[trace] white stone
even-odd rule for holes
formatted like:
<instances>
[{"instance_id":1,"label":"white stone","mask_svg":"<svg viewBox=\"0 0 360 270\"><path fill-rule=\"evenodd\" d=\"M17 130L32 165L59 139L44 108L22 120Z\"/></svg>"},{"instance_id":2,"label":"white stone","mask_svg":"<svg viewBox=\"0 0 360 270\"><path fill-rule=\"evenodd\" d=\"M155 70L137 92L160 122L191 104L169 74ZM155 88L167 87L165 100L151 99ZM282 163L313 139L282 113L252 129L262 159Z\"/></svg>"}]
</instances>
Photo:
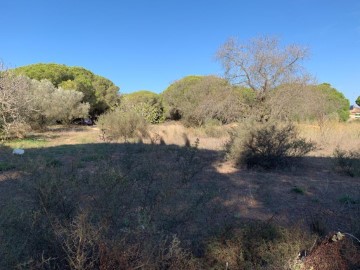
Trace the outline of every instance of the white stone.
<instances>
[{"instance_id":1,"label":"white stone","mask_svg":"<svg viewBox=\"0 0 360 270\"><path fill-rule=\"evenodd\" d=\"M12 153L15 155L23 155L25 151L22 149L14 149Z\"/></svg>"}]
</instances>

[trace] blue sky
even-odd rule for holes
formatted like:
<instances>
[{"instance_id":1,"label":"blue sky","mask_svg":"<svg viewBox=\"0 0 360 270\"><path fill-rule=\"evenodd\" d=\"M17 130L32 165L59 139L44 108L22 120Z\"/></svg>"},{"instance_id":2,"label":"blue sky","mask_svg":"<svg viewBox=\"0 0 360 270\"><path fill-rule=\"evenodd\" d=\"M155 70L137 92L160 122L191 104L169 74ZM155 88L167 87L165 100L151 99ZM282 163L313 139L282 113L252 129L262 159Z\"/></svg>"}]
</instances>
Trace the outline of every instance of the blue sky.
<instances>
[{"instance_id":1,"label":"blue sky","mask_svg":"<svg viewBox=\"0 0 360 270\"><path fill-rule=\"evenodd\" d=\"M41 62L51 62L84 67L111 80L120 87L121 92L126 93L144 89L161 93L170 83L187 75L205 75L209 74L222 75L222 69L214 56L219 47L231 36L243 40L262 35L278 36L284 44L294 43L309 46L312 55L305 63L305 67L317 78L318 82L328 82L344 94L353 103L360 94L360 0L255 0L251 1L219 0L106 0L99 1L86 0L0 0L1 23L0 42L0 59L9 66L16 67Z\"/></svg>"}]
</instances>

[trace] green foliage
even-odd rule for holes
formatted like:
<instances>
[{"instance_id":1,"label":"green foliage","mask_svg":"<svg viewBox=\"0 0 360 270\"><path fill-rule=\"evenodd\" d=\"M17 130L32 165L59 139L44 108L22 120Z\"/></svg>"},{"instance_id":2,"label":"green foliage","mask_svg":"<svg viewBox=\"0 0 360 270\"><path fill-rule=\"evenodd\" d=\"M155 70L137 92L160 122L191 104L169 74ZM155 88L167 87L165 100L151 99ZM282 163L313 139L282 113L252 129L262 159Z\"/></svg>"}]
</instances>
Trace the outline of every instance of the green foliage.
<instances>
[{"instance_id":1,"label":"green foliage","mask_svg":"<svg viewBox=\"0 0 360 270\"><path fill-rule=\"evenodd\" d=\"M293 158L300 157L315 149L314 143L306 141L305 139L299 137L299 134L294 125L289 123L290 124L281 125L273 123L266 123L268 124L254 125L245 130L236 130L231 134L231 138L226 147L228 153L228 157L234 160L239 164L245 165L249 168L256 167L260 167L265 169L269 169L287 166L290 164Z\"/></svg>"},{"instance_id":2,"label":"green foliage","mask_svg":"<svg viewBox=\"0 0 360 270\"><path fill-rule=\"evenodd\" d=\"M355 101L358 106L360 106L360 96L359 96L356 101Z\"/></svg>"},{"instance_id":3,"label":"green foliage","mask_svg":"<svg viewBox=\"0 0 360 270\"><path fill-rule=\"evenodd\" d=\"M123 139L126 141L133 138L138 137L147 137L147 124L144 118L135 111L124 111L117 109L117 110L106 113L98 117L97 125L101 128L103 140L108 141Z\"/></svg>"},{"instance_id":4,"label":"green foliage","mask_svg":"<svg viewBox=\"0 0 360 270\"><path fill-rule=\"evenodd\" d=\"M341 150L340 148L336 148L334 152L334 156L336 163L337 168L336 168L339 172L344 173L352 177L359 177L360 175L360 152L358 151L349 151Z\"/></svg>"},{"instance_id":5,"label":"green foliage","mask_svg":"<svg viewBox=\"0 0 360 270\"><path fill-rule=\"evenodd\" d=\"M82 103L83 93L72 90L64 90L61 88L55 88L52 83L46 80L39 81L35 80L31 80L31 86L28 94L32 96L31 102L34 112L28 115L27 123L31 125L34 128L42 128L47 125L52 124L58 121L64 124L68 124L76 118L84 118L88 116L90 107L88 103Z\"/></svg>"},{"instance_id":6,"label":"green foliage","mask_svg":"<svg viewBox=\"0 0 360 270\"><path fill-rule=\"evenodd\" d=\"M326 100L326 114L330 114L334 112L338 114L339 120L343 121L347 121L349 118L349 111L350 103L348 99L346 99L344 95L336 89L331 86L331 85L327 83L324 83L317 86L316 89L317 90L323 93Z\"/></svg>"},{"instance_id":7,"label":"green foliage","mask_svg":"<svg viewBox=\"0 0 360 270\"><path fill-rule=\"evenodd\" d=\"M305 192L303 188L295 186L295 187L291 189L292 192L303 195L304 193L305 195Z\"/></svg>"},{"instance_id":8,"label":"green foliage","mask_svg":"<svg viewBox=\"0 0 360 270\"><path fill-rule=\"evenodd\" d=\"M58 121L67 124L76 118L87 117L89 112L89 103L82 103L83 93L72 90L64 90L60 88L56 88L50 81L46 80L39 81L23 76L18 76L11 72L7 72L0 75L0 86L2 93L0 100L0 134L2 138L23 137L24 134L30 127L34 129L41 129L48 125Z\"/></svg>"},{"instance_id":9,"label":"green foliage","mask_svg":"<svg viewBox=\"0 0 360 270\"><path fill-rule=\"evenodd\" d=\"M181 105L185 96L190 90L196 84L202 80L202 76L187 76L175 82L168 87L162 94L166 108L165 112L167 118L174 120L178 120L182 118L183 113L181 109Z\"/></svg>"},{"instance_id":10,"label":"green foliage","mask_svg":"<svg viewBox=\"0 0 360 270\"><path fill-rule=\"evenodd\" d=\"M123 111L130 111L132 110L138 113L145 118L147 122L153 124L160 123L164 121L164 109L162 103L161 97L157 94L149 91L139 91L133 93L124 95L121 100L121 104L120 106Z\"/></svg>"},{"instance_id":11,"label":"green foliage","mask_svg":"<svg viewBox=\"0 0 360 270\"><path fill-rule=\"evenodd\" d=\"M8 162L2 161L0 161L0 172L2 172L14 169L15 167L14 165Z\"/></svg>"},{"instance_id":12,"label":"green foliage","mask_svg":"<svg viewBox=\"0 0 360 270\"><path fill-rule=\"evenodd\" d=\"M349 117L349 108L350 104L343 94L334 88L329 84L324 83L319 85L295 84L282 85L268 94L265 104L270 110L273 119L296 121L316 120L321 125L328 120L333 120L346 121Z\"/></svg>"},{"instance_id":13,"label":"green foliage","mask_svg":"<svg viewBox=\"0 0 360 270\"><path fill-rule=\"evenodd\" d=\"M30 65L17 68L14 71L18 74L22 74L39 81L46 79L50 81L55 87L60 87L64 89L69 89L82 92L84 95L83 101L90 103L90 115L95 116L104 112L110 108L112 108L118 104L118 94L119 88L113 84L110 80L94 74L86 69L79 67L70 67L65 65L55 64L46 64L40 63L38 64Z\"/></svg>"},{"instance_id":14,"label":"green foliage","mask_svg":"<svg viewBox=\"0 0 360 270\"><path fill-rule=\"evenodd\" d=\"M339 202L345 204L356 204L359 202L353 198L349 195L344 195L339 198Z\"/></svg>"},{"instance_id":15,"label":"green foliage","mask_svg":"<svg viewBox=\"0 0 360 270\"><path fill-rule=\"evenodd\" d=\"M229 84L226 80L213 76L188 76L170 85L163 93L163 97L166 110L166 116L171 119L176 120L181 119L186 125L193 126L201 126L210 120L216 120L223 124L236 121L245 114L248 109L250 101L255 100L255 95L254 91L248 89L236 87Z\"/></svg>"}]
</instances>

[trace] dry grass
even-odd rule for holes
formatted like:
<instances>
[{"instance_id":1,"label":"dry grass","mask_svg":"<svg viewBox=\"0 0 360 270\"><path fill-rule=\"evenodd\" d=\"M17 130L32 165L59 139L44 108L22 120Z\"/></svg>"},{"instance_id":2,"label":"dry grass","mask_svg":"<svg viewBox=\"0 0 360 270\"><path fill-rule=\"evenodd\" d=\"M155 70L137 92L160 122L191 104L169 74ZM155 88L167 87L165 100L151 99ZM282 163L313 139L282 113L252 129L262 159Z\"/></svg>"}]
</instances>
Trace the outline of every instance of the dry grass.
<instances>
[{"instance_id":1,"label":"dry grass","mask_svg":"<svg viewBox=\"0 0 360 270\"><path fill-rule=\"evenodd\" d=\"M189 128L185 127L181 124L176 122L170 122L165 124L157 125L153 125L150 130L150 136L154 136L157 134L164 140L165 144L170 145L178 145L180 146L185 145L187 140L193 145L199 138L199 143L198 147L201 149L216 150L223 150L224 145L228 138L227 129L228 131L231 127L230 125L222 127L212 127L212 133L216 137L211 137L206 133L210 133L204 128Z\"/></svg>"},{"instance_id":2,"label":"dry grass","mask_svg":"<svg viewBox=\"0 0 360 270\"><path fill-rule=\"evenodd\" d=\"M43 178L42 191L48 191L51 185L57 188L56 192L66 192L65 198L61 193L46 197L58 207L57 200L67 202L70 197L77 200L78 206L85 206L84 201L91 203L96 199L96 193L88 189L89 182L98 185L97 191L105 192L108 188L101 180L106 177L113 181L122 180L118 176L134 162L138 165L151 164L146 173L133 175L139 179L154 180L151 184L153 194L171 202L178 207L172 209L156 200L155 211L159 209L168 215L181 211L181 206L191 201L191 196L197 192L206 194L206 203L201 201L201 208L196 208L178 224L173 217L160 226L164 230L171 228L170 232L176 233L181 243L176 257L170 257L172 236L159 239L165 243L161 254L156 252L157 243L148 231L136 231L137 242L124 242L120 238L113 242L105 242L100 245L100 257L110 265L115 265L126 259L128 263L141 262L149 254L169 268L183 265L183 269L192 268L184 262L191 258L198 257L200 265L212 266L216 269L225 269L226 261L235 264L237 250L247 253L244 243L252 243L252 236L240 234L248 242L236 243L226 233L240 227L243 233L249 231L241 224L256 221L292 228L294 224L303 236L312 233L325 235L329 232L339 230L360 236L360 178L341 175L335 172L332 158L333 150L338 145L344 149L359 149L360 123L336 123L325 132L312 125L302 123L298 126L303 136L318 143L322 148L305 159L302 163L285 170L277 170L269 172L239 169L231 162L222 160L221 152L228 137L225 131L232 126L223 127L219 132L210 131L217 136L209 137L207 130L186 128L177 123L168 123L151 126L150 135L154 144L160 144L160 137L166 145L152 145L149 138L144 139L144 145L136 144L103 143L100 139L100 131L95 127L53 127L44 133L32 134L30 138L7 143L8 147L22 147L27 149L23 157L11 156L11 148L0 148L0 206L4 209L10 205L27 206L29 193L24 192L24 184L32 179L37 179L41 171L46 172L50 178ZM250 246L263 253L265 260L272 254L270 249L286 251L287 237L260 246ZM102 227L114 219L118 212L109 208L105 201L112 199L105 195L103 201L96 202L97 207L103 205L106 212L94 218L110 213ZM18 209L11 208L13 212L9 212L7 222L12 226L19 223L17 213ZM187 187L177 197L173 197L180 189L170 189L178 180ZM186 144L194 145L199 138L199 151L183 152ZM119 194L130 195L120 188L116 200L110 202L116 205L124 199ZM257 268L252 268L251 263L248 269L271 269L261 264L262 258L256 257ZM211 240L217 249L206 254L205 244L211 244ZM240 265L248 265L251 261L243 257ZM164 215L153 215L158 221L164 219ZM119 216L117 222L124 223L128 222ZM5 233L0 230L0 241L4 238ZM12 227L7 230L14 234L16 227ZM62 180L61 185L56 184L56 179ZM161 187L162 192L156 193L157 187ZM294 266L283 269L301 269ZM33 223L40 222L37 215ZM110 248L116 244L119 250ZM103 254L112 254L110 259ZM57 175L51 175L51 171L56 171ZM283 246L274 246L279 242ZM155 184L160 180L161 185ZM76 182L66 181L70 179Z\"/></svg>"},{"instance_id":3,"label":"dry grass","mask_svg":"<svg viewBox=\"0 0 360 270\"><path fill-rule=\"evenodd\" d=\"M332 122L327 122L321 129L318 125L312 124L298 124L299 130L302 136L313 141L317 143L320 148L319 150L315 152L315 156L331 156L336 148L338 147L344 150L353 150L360 149L360 121L351 121L346 123Z\"/></svg>"}]
</instances>

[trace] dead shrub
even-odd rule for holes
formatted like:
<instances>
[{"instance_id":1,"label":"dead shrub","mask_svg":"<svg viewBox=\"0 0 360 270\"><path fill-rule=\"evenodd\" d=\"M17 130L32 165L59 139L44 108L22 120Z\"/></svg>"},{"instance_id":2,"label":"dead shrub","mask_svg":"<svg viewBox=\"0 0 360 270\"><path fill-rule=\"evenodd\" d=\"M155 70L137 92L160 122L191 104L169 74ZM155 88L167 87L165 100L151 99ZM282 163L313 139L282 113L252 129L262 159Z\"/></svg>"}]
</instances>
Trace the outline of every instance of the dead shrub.
<instances>
[{"instance_id":1,"label":"dead shrub","mask_svg":"<svg viewBox=\"0 0 360 270\"><path fill-rule=\"evenodd\" d=\"M332 269L341 270L352 270L359 269L360 264L359 245L352 239L346 235L343 239L334 239L334 232L332 232L320 242L318 243L307 257L305 257L304 264L304 269L311 269L334 270Z\"/></svg>"},{"instance_id":2,"label":"dead shrub","mask_svg":"<svg viewBox=\"0 0 360 270\"><path fill-rule=\"evenodd\" d=\"M298 255L301 250L307 250L310 246L312 242L312 236L296 228L287 229L283 227L274 224L262 222L256 222L253 224L246 224L232 230L225 235L221 235L209 243L207 248L206 259L210 269L216 269L294 269Z\"/></svg>"},{"instance_id":3,"label":"dead shrub","mask_svg":"<svg viewBox=\"0 0 360 270\"><path fill-rule=\"evenodd\" d=\"M352 177L359 177L360 175L360 152L358 151L349 151L341 150L340 148L336 148L333 155L334 155L336 164L336 168L339 172L343 173Z\"/></svg>"},{"instance_id":4,"label":"dead shrub","mask_svg":"<svg viewBox=\"0 0 360 270\"><path fill-rule=\"evenodd\" d=\"M314 143L303 138L299 138L299 133L293 124L289 123L283 125L274 123L267 123L250 127L249 130L237 130L230 134L231 138L226 147L228 153L228 157L235 160L236 163L245 165L249 168L256 167L260 167L266 169L278 168L288 166L294 158L301 157L308 153L316 148Z\"/></svg>"}]
</instances>

